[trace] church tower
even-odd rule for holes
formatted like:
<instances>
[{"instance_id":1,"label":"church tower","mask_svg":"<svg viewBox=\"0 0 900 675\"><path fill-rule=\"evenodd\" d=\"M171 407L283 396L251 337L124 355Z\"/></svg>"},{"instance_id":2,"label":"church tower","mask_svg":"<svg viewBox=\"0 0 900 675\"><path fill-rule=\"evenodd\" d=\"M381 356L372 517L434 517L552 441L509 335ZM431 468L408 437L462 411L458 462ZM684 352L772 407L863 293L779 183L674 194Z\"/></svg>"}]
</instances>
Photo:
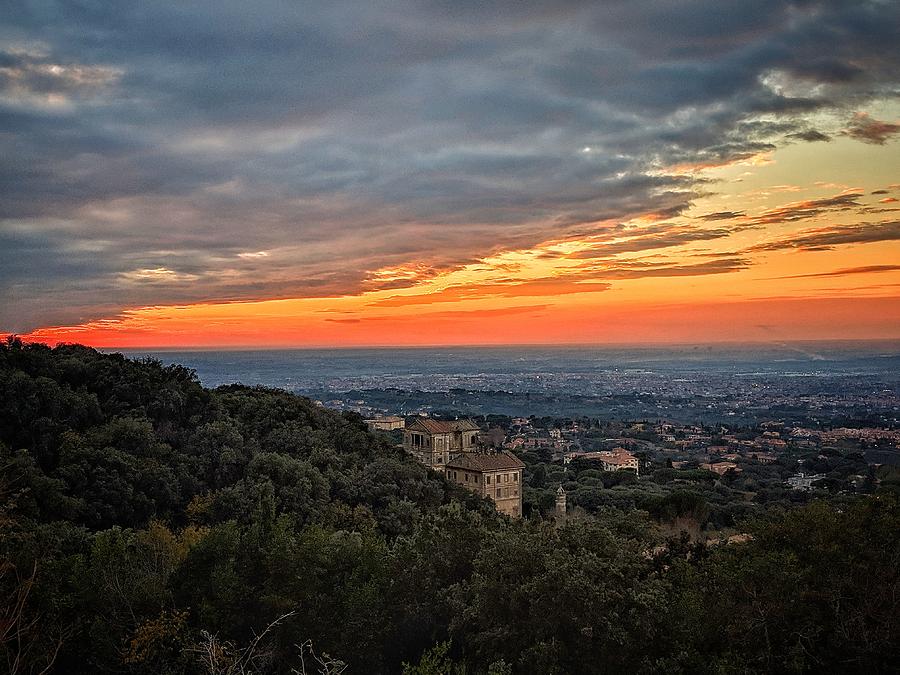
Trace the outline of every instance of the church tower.
<instances>
[{"instance_id":1,"label":"church tower","mask_svg":"<svg viewBox=\"0 0 900 675\"><path fill-rule=\"evenodd\" d=\"M560 485L556 493L556 519L565 519L567 508L567 494L561 484Z\"/></svg>"}]
</instances>

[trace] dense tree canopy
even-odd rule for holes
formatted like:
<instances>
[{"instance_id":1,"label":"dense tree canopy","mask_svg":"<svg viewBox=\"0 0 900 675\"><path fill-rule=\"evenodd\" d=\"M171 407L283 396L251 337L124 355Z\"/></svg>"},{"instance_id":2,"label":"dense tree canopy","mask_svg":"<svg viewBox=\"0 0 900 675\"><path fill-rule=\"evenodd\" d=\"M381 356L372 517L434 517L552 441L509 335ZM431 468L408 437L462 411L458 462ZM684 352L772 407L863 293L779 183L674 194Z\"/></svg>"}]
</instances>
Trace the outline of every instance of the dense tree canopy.
<instances>
[{"instance_id":1,"label":"dense tree canopy","mask_svg":"<svg viewBox=\"0 0 900 675\"><path fill-rule=\"evenodd\" d=\"M580 475L573 498L597 512L564 524L538 517L553 506L539 503L555 479L544 466L533 474L533 518L516 522L497 515L490 504L454 487L398 450L385 434L371 435L357 415L330 412L288 392L234 385L207 391L188 369L67 345L53 349L11 341L0 349L0 620L2 656L10 672L111 673L263 673L338 672L368 673L823 672L890 672L900 660L900 510L894 489L836 506L818 502L742 524L743 543L705 547L677 537L667 541L653 522L708 517L706 499L691 489L616 508L608 494L622 487L601 473Z\"/></svg>"}]
</instances>

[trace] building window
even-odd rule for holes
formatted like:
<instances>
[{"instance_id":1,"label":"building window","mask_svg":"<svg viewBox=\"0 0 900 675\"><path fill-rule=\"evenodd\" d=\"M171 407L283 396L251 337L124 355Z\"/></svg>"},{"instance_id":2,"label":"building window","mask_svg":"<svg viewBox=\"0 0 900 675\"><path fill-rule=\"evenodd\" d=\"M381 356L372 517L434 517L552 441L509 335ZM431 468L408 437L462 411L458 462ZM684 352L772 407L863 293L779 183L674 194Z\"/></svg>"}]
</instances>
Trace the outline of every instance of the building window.
<instances>
[{"instance_id":1,"label":"building window","mask_svg":"<svg viewBox=\"0 0 900 675\"><path fill-rule=\"evenodd\" d=\"M497 488L496 492L496 496L497 498L501 498L502 496L502 490L501 488Z\"/></svg>"},{"instance_id":2,"label":"building window","mask_svg":"<svg viewBox=\"0 0 900 675\"><path fill-rule=\"evenodd\" d=\"M491 477L490 475L486 475L485 478L485 483L489 485L490 483L491 485Z\"/></svg>"},{"instance_id":3,"label":"building window","mask_svg":"<svg viewBox=\"0 0 900 675\"><path fill-rule=\"evenodd\" d=\"M517 472L513 474L513 478L514 482L518 483L519 477L519 476L518 472Z\"/></svg>"},{"instance_id":4,"label":"building window","mask_svg":"<svg viewBox=\"0 0 900 675\"><path fill-rule=\"evenodd\" d=\"M469 474L465 472L464 477L465 482L469 482Z\"/></svg>"}]
</instances>

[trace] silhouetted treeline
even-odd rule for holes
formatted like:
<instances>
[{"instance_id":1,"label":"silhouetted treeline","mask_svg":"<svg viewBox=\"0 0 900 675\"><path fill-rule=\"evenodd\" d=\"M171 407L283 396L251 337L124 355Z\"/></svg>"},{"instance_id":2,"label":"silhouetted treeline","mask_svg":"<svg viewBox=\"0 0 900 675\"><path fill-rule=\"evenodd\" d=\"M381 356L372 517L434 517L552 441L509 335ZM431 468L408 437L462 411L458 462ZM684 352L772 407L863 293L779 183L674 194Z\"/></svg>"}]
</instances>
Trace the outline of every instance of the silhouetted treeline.
<instances>
[{"instance_id":1,"label":"silhouetted treeline","mask_svg":"<svg viewBox=\"0 0 900 675\"><path fill-rule=\"evenodd\" d=\"M229 386L207 391L187 368L99 353L86 347L25 345L13 340L0 347L0 610L1 668L21 673L229 673L341 672L364 673L595 673L894 672L900 660L900 506L891 492L862 498L838 508L819 502L742 526L748 541L713 548L662 538L645 512L607 512L560 526L548 520L510 521L496 514L490 504L452 487L392 446L385 435L370 435L357 415L331 413L300 397L272 389Z\"/></svg>"}]
</instances>

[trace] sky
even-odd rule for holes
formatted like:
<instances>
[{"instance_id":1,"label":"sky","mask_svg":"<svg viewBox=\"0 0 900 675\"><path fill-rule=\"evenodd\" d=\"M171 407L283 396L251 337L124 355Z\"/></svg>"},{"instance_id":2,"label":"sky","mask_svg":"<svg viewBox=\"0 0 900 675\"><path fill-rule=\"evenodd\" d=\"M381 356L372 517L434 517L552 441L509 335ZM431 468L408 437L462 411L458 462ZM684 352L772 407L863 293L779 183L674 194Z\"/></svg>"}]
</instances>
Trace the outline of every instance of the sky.
<instances>
[{"instance_id":1,"label":"sky","mask_svg":"<svg viewBox=\"0 0 900 675\"><path fill-rule=\"evenodd\" d=\"M550 343L640 343L900 338L900 2L893 0L731 2L726 0L497 1L184 2L5 0L0 18L0 334L109 347L319 346Z\"/></svg>"}]
</instances>

